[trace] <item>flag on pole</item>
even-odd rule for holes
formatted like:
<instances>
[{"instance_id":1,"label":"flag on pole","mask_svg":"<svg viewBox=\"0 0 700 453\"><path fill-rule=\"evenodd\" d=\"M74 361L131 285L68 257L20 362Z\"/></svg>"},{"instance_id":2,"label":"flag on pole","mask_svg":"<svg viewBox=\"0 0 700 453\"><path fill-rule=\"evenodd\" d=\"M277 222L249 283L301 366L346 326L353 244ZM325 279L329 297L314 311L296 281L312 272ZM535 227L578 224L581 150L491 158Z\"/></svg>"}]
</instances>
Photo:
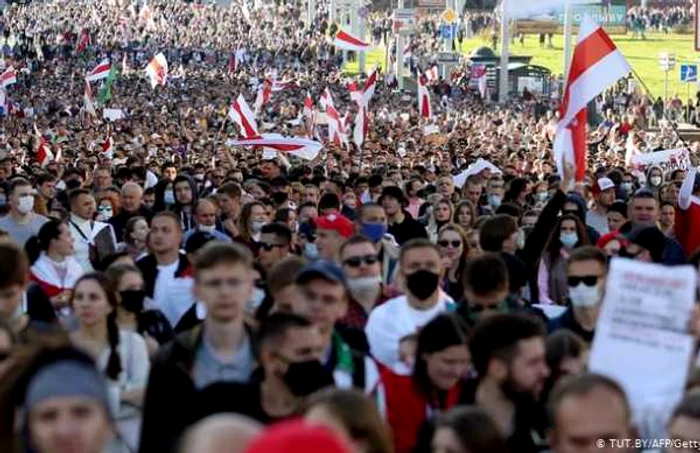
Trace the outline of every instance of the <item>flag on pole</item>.
<instances>
[{"instance_id":1,"label":"flag on pole","mask_svg":"<svg viewBox=\"0 0 700 453\"><path fill-rule=\"evenodd\" d=\"M588 18L584 18L579 28L579 36L573 55L560 111L560 120L557 125L554 143L554 154L559 173L563 174L565 165L572 164L576 166L576 181L583 181L586 169L586 106L608 87L629 73L631 69L625 58L602 28Z\"/></svg>"},{"instance_id":2,"label":"flag on pole","mask_svg":"<svg viewBox=\"0 0 700 453\"><path fill-rule=\"evenodd\" d=\"M329 141L337 146L341 146L342 142L342 136L341 138L342 128L341 119L339 113L335 107L331 104L326 106L326 111L328 119L328 127Z\"/></svg>"},{"instance_id":3,"label":"flag on pole","mask_svg":"<svg viewBox=\"0 0 700 453\"><path fill-rule=\"evenodd\" d=\"M168 63L163 53L159 53L154 56L145 69L146 74L149 76L151 82L152 88L154 88L159 85L165 85L167 80L168 72Z\"/></svg>"},{"instance_id":4,"label":"flag on pole","mask_svg":"<svg viewBox=\"0 0 700 453\"><path fill-rule=\"evenodd\" d=\"M261 147L274 150L278 152L289 154L305 160L312 160L316 158L323 147L321 143L308 139L296 137L284 137L278 134L264 134L259 137L234 141L230 143L232 146L255 147Z\"/></svg>"},{"instance_id":5,"label":"flag on pole","mask_svg":"<svg viewBox=\"0 0 700 453\"><path fill-rule=\"evenodd\" d=\"M369 50L370 44L362 40L358 37L351 34L341 29L338 32L335 37L334 42L335 47L344 50L356 51L360 52Z\"/></svg>"},{"instance_id":6,"label":"flag on pole","mask_svg":"<svg viewBox=\"0 0 700 453\"><path fill-rule=\"evenodd\" d=\"M427 79L424 74L418 77L418 103L419 115L421 118L430 119L432 116L432 111L430 101L430 97L429 92L427 86Z\"/></svg>"},{"instance_id":7,"label":"flag on pole","mask_svg":"<svg viewBox=\"0 0 700 453\"><path fill-rule=\"evenodd\" d=\"M101 80L107 78L110 72L111 68L111 62L107 59L103 59L97 66L88 73L86 78L89 82L93 82Z\"/></svg>"},{"instance_id":8,"label":"flag on pole","mask_svg":"<svg viewBox=\"0 0 700 453\"><path fill-rule=\"evenodd\" d=\"M319 104L322 110L327 111L328 107L333 105L332 95L328 87L322 92L319 102Z\"/></svg>"},{"instance_id":9,"label":"flag on pole","mask_svg":"<svg viewBox=\"0 0 700 453\"><path fill-rule=\"evenodd\" d=\"M361 101L366 107L373 96L375 92L377 84L377 66L375 65L373 69L370 73L366 81L364 86Z\"/></svg>"},{"instance_id":10,"label":"flag on pole","mask_svg":"<svg viewBox=\"0 0 700 453\"><path fill-rule=\"evenodd\" d=\"M353 141L357 146L359 150L361 150L366 137L367 133L369 129L369 120L366 105L362 105L359 110L355 120L353 135Z\"/></svg>"},{"instance_id":11,"label":"flag on pole","mask_svg":"<svg viewBox=\"0 0 700 453\"><path fill-rule=\"evenodd\" d=\"M254 114L245 100L245 99L241 93L231 106L228 115L240 128L241 134L245 139L259 137L258 129Z\"/></svg>"},{"instance_id":12,"label":"flag on pole","mask_svg":"<svg viewBox=\"0 0 700 453\"><path fill-rule=\"evenodd\" d=\"M347 86L350 96L351 101L352 101L358 104L358 106L361 101L362 95L362 93L358 91L357 84L354 80L353 82L350 82Z\"/></svg>"},{"instance_id":13,"label":"flag on pole","mask_svg":"<svg viewBox=\"0 0 700 453\"><path fill-rule=\"evenodd\" d=\"M117 70L116 65L112 65L103 85L101 87L98 92L97 103L102 106L106 105L111 99L112 95L112 87L116 79L118 74Z\"/></svg>"},{"instance_id":14,"label":"flag on pole","mask_svg":"<svg viewBox=\"0 0 700 453\"><path fill-rule=\"evenodd\" d=\"M428 82L433 82L438 80L439 78L438 68L437 65L434 65L428 69L425 74L427 78Z\"/></svg>"},{"instance_id":15,"label":"flag on pole","mask_svg":"<svg viewBox=\"0 0 700 453\"><path fill-rule=\"evenodd\" d=\"M254 105L256 114L257 113L261 112L263 107L268 103L271 97L272 91L272 84L267 78L259 85Z\"/></svg>"},{"instance_id":16,"label":"flag on pole","mask_svg":"<svg viewBox=\"0 0 700 453\"><path fill-rule=\"evenodd\" d=\"M0 85L3 89L8 87L8 86L17 82L16 72L13 66L8 67L0 76Z\"/></svg>"}]
</instances>

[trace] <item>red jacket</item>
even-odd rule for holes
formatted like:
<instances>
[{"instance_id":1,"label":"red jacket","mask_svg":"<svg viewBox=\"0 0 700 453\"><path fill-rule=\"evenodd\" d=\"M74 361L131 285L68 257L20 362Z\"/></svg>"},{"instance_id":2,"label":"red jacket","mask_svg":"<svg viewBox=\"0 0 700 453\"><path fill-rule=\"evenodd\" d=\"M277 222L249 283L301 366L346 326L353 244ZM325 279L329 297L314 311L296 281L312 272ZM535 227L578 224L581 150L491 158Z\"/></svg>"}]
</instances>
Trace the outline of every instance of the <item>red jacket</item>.
<instances>
[{"instance_id":1,"label":"red jacket","mask_svg":"<svg viewBox=\"0 0 700 453\"><path fill-rule=\"evenodd\" d=\"M435 408L429 405L428 399L414 382L411 376L404 376L396 374L389 369L380 365L381 384L384 392L386 419L392 430L395 453L410 453L415 446L421 426L436 411L445 411L457 405L461 391L461 381L449 391L443 407Z\"/></svg>"},{"instance_id":2,"label":"red jacket","mask_svg":"<svg viewBox=\"0 0 700 453\"><path fill-rule=\"evenodd\" d=\"M689 207L685 210L677 207L675 221L675 238L682 246L686 256L690 257L694 252L700 249L700 203L694 199L692 199Z\"/></svg>"}]
</instances>

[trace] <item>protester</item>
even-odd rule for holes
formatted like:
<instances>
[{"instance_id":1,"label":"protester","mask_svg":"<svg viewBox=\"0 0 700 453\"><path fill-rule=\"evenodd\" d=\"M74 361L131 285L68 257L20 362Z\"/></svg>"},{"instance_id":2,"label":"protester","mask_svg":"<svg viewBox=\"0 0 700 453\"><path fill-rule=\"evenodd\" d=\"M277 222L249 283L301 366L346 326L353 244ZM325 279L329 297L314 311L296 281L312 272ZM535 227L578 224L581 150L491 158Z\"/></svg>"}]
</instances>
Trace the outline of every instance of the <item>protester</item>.
<instances>
[{"instance_id":1,"label":"protester","mask_svg":"<svg viewBox=\"0 0 700 453\"><path fill-rule=\"evenodd\" d=\"M457 407L440 416L436 422L435 433L431 443L432 453L504 453L509 451L506 445L506 441L496 425L486 412L476 407Z\"/></svg>"},{"instance_id":2,"label":"protester","mask_svg":"<svg viewBox=\"0 0 700 453\"><path fill-rule=\"evenodd\" d=\"M385 301L380 261L375 246L372 241L362 236L353 236L342 244L339 253L339 258L346 276L349 295L348 310L342 321L345 325L364 330L369 315L376 306Z\"/></svg>"},{"instance_id":3,"label":"protester","mask_svg":"<svg viewBox=\"0 0 700 453\"><path fill-rule=\"evenodd\" d=\"M104 258L116 252L116 241L111 226L102 222L92 220L95 214L95 201L90 192L84 189L74 189L68 195L71 214L68 222L73 240L74 251L76 259L86 272L92 272Z\"/></svg>"},{"instance_id":4,"label":"protester","mask_svg":"<svg viewBox=\"0 0 700 453\"><path fill-rule=\"evenodd\" d=\"M13 240L21 246L24 246L31 237L38 235L40 229L47 220L44 216L37 214L33 211L34 203L34 198L32 194L32 185L26 180L22 178L16 178L11 181L7 191L7 200L9 208L9 214L0 219L0 229L8 233Z\"/></svg>"}]
</instances>

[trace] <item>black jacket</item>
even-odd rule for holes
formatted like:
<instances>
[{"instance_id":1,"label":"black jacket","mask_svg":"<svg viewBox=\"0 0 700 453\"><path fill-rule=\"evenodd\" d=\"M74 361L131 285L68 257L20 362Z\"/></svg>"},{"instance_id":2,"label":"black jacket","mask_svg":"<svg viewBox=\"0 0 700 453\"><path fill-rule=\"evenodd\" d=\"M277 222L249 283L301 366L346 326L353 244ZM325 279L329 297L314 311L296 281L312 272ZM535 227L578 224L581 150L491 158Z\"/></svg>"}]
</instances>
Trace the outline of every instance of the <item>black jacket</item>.
<instances>
[{"instance_id":1,"label":"black jacket","mask_svg":"<svg viewBox=\"0 0 700 453\"><path fill-rule=\"evenodd\" d=\"M144 206L141 206L137 212L130 213L122 210L116 215L109 219L108 223L113 227L117 242L125 241L123 236L126 224L132 217L142 216L150 223L152 216L152 212Z\"/></svg>"},{"instance_id":2,"label":"black jacket","mask_svg":"<svg viewBox=\"0 0 700 453\"><path fill-rule=\"evenodd\" d=\"M147 296L152 298L154 294L154 289L158 274L158 264L154 255L150 254L137 261L137 266L142 273L145 284L145 291ZM190 264L185 254L181 253L179 255L179 263L175 273L175 278L179 278L187 275L190 270Z\"/></svg>"},{"instance_id":3,"label":"black jacket","mask_svg":"<svg viewBox=\"0 0 700 453\"><path fill-rule=\"evenodd\" d=\"M411 239L416 238L428 238L428 235L423 225L419 222L411 217L411 215L406 211L403 212L405 217L402 223L389 225L388 231L396 240L399 245L401 245Z\"/></svg>"},{"instance_id":4,"label":"black jacket","mask_svg":"<svg viewBox=\"0 0 700 453\"><path fill-rule=\"evenodd\" d=\"M197 392L192 375L195 355L202 338L202 327L197 327L174 337L176 338L159 349L152 362L144 403L141 442L139 448L139 453L164 453L175 452L180 435L191 424L197 421L197 415L193 409L197 407ZM257 341L252 327L245 325L246 332L257 356Z\"/></svg>"}]
</instances>

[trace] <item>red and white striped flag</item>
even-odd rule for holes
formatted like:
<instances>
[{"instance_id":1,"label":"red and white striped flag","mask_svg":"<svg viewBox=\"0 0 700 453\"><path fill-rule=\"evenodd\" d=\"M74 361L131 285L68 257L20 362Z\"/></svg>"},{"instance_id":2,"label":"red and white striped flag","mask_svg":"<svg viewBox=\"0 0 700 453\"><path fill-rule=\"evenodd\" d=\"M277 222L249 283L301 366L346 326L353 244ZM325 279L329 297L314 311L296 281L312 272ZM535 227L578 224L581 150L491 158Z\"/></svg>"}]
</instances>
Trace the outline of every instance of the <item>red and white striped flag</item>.
<instances>
[{"instance_id":1,"label":"red and white striped flag","mask_svg":"<svg viewBox=\"0 0 700 453\"><path fill-rule=\"evenodd\" d=\"M107 78L111 69L111 64L108 59L104 59L92 70L88 73L86 78L89 82L93 82L101 80Z\"/></svg>"},{"instance_id":2,"label":"red and white striped flag","mask_svg":"<svg viewBox=\"0 0 700 453\"><path fill-rule=\"evenodd\" d=\"M631 69L625 58L602 28L587 17L580 24L578 41L574 51L560 111L560 118L555 136L554 147L554 154L559 173L563 174L565 165L572 164L576 167L576 181L583 181L586 169L586 138L587 104L593 100L608 87L629 73Z\"/></svg>"},{"instance_id":3,"label":"red and white striped flag","mask_svg":"<svg viewBox=\"0 0 700 453\"><path fill-rule=\"evenodd\" d=\"M471 69L471 78L472 82L478 89L481 95L482 99L486 99L487 85L487 71L486 66L482 64L473 65Z\"/></svg>"},{"instance_id":4,"label":"red and white striped flag","mask_svg":"<svg viewBox=\"0 0 700 453\"><path fill-rule=\"evenodd\" d=\"M419 115L421 118L430 119L432 116L432 111L430 101L430 97L429 92L427 86L427 79L424 75L420 75L418 81L418 103Z\"/></svg>"},{"instance_id":5,"label":"red and white striped flag","mask_svg":"<svg viewBox=\"0 0 700 453\"><path fill-rule=\"evenodd\" d=\"M357 146L360 151L366 138L367 133L369 129L369 119L366 105L361 105L355 120L353 135L353 141Z\"/></svg>"},{"instance_id":6,"label":"red and white striped flag","mask_svg":"<svg viewBox=\"0 0 700 453\"><path fill-rule=\"evenodd\" d=\"M322 110L327 111L329 106L334 106L334 105L331 92L330 92L329 88L326 88L322 93L319 102L319 104Z\"/></svg>"},{"instance_id":7,"label":"red and white striped flag","mask_svg":"<svg viewBox=\"0 0 700 453\"><path fill-rule=\"evenodd\" d=\"M362 93L358 91L357 84L354 80L353 82L350 82L347 86L350 96L351 101L355 102L359 105L361 101L362 95Z\"/></svg>"},{"instance_id":8,"label":"red and white striped flag","mask_svg":"<svg viewBox=\"0 0 700 453\"><path fill-rule=\"evenodd\" d=\"M339 113L335 107L331 104L326 106L326 111L328 119L328 125L329 141L337 146L341 146L342 142L342 126L341 119Z\"/></svg>"},{"instance_id":9,"label":"red and white striped flag","mask_svg":"<svg viewBox=\"0 0 700 453\"><path fill-rule=\"evenodd\" d=\"M369 75L366 81L364 86L361 100L363 105L367 106L372 98L375 92L377 84L377 66L375 66L372 71Z\"/></svg>"},{"instance_id":10,"label":"red and white striped flag","mask_svg":"<svg viewBox=\"0 0 700 453\"><path fill-rule=\"evenodd\" d=\"M149 77L151 82L152 88L154 88L159 85L165 85L167 80L168 72L168 64L166 59L163 53L159 53L154 56L147 66L145 70L146 73Z\"/></svg>"},{"instance_id":11,"label":"red and white striped flag","mask_svg":"<svg viewBox=\"0 0 700 453\"><path fill-rule=\"evenodd\" d=\"M79 37L79 41L75 53L79 54L86 51L91 42L89 31L86 27L81 32Z\"/></svg>"},{"instance_id":12,"label":"red and white striped flag","mask_svg":"<svg viewBox=\"0 0 700 453\"><path fill-rule=\"evenodd\" d=\"M439 78L438 68L437 65L434 65L428 69L425 74L429 82L433 82L438 80Z\"/></svg>"},{"instance_id":13,"label":"red and white striped flag","mask_svg":"<svg viewBox=\"0 0 700 453\"><path fill-rule=\"evenodd\" d=\"M371 45L358 37L351 34L343 30L339 30L335 37L334 41L334 45L338 48L343 50L358 51L367 51Z\"/></svg>"},{"instance_id":14,"label":"red and white striped flag","mask_svg":"<svg viewBox=\"0 0 700 453\"><path fill-rule=\"evenodd\" d=\"M274 80L271 88L272 92L277 92L298 87L296 81L292 80L284 80L280 81Z\"/></svg>"},{"instance_id":15,"label":"red and white striped flag","mask_svg":"<svg viewBox=\"0 0 700 453\"><path fill-rule=\"evenodd\" d=\"M254 138L238 140L230 143L233 146L256 147L261 147L292 155L305 160L312 160L316 158L323 147L321 143L308 139L297 137L284 137L278 134L263 134L262 136Z\"/></svg>"},{"instance_id":16,"label":"red and white striped flag","mask_svg":"<svg viewBox=\"0 0 700 453\"><path fill-rule=\"evenodd\" d=\"M259 87L257 93L254 105L256 114L257 113L261 112L263 107L268 103L271 97L272 91L272 83L266 78Z\"/></svg>"},{"instance_id":17,"label":"red and white striped flag","mask_svg":"<svg viewBox=\"0 0 700 453\"><path fill-rule=\"evenodd\" d=\"M0 86L3 88L7 88L8 86L17 82L16 72L13 66L8 67L0 76Z\"/></svg>"},{"instance_id":18,"label":"red and white striped flag","mask_svg":"<svg viewBox=\"0 0 700 453\"><path fill-rule=\"evenodd\" d=\"M303 115L305 124L309 137L313 137L316 119L316 112L313 106L313 102L310 94L307 92L304 103L303 111Z\"/></svg>"},{"instance_id":19,"label":"red and white striped flag","mask_svg":"<svg viewBox=\"0 0 700 453\"><path fill-rule=\"evenodd\" d=\"M239 126L242 136L247 139L252 138L259 137L258 129L254 114L250 108L242 94L239 94L238 98L233 102L229 110L228 116Z\"/></svg>"},{"instance_id":20,"label":"red and white striped flag","mask_svg":"<svg viewBox=\"0 0 700 453\"><path fill-rule=\"evenodd\" d=\"M110 134L105 141L101 144L102 154L104 156L110 159L114 158L113 157L114 149L114 142L113 138Z\"/></svg>"},{"instance_id":21,"label":"red and white striped flag","mask_svg":"<svg viewBox=\"0 0 700 453\"><path fill-rule=\"evenodd\" d=\"M40 133L35 123L34 125L34 129L38 145L37 146L37 161L43 168L50 162L54 160L54 155L50 148L48 140Z\"/></svg>"}]
</instances>

